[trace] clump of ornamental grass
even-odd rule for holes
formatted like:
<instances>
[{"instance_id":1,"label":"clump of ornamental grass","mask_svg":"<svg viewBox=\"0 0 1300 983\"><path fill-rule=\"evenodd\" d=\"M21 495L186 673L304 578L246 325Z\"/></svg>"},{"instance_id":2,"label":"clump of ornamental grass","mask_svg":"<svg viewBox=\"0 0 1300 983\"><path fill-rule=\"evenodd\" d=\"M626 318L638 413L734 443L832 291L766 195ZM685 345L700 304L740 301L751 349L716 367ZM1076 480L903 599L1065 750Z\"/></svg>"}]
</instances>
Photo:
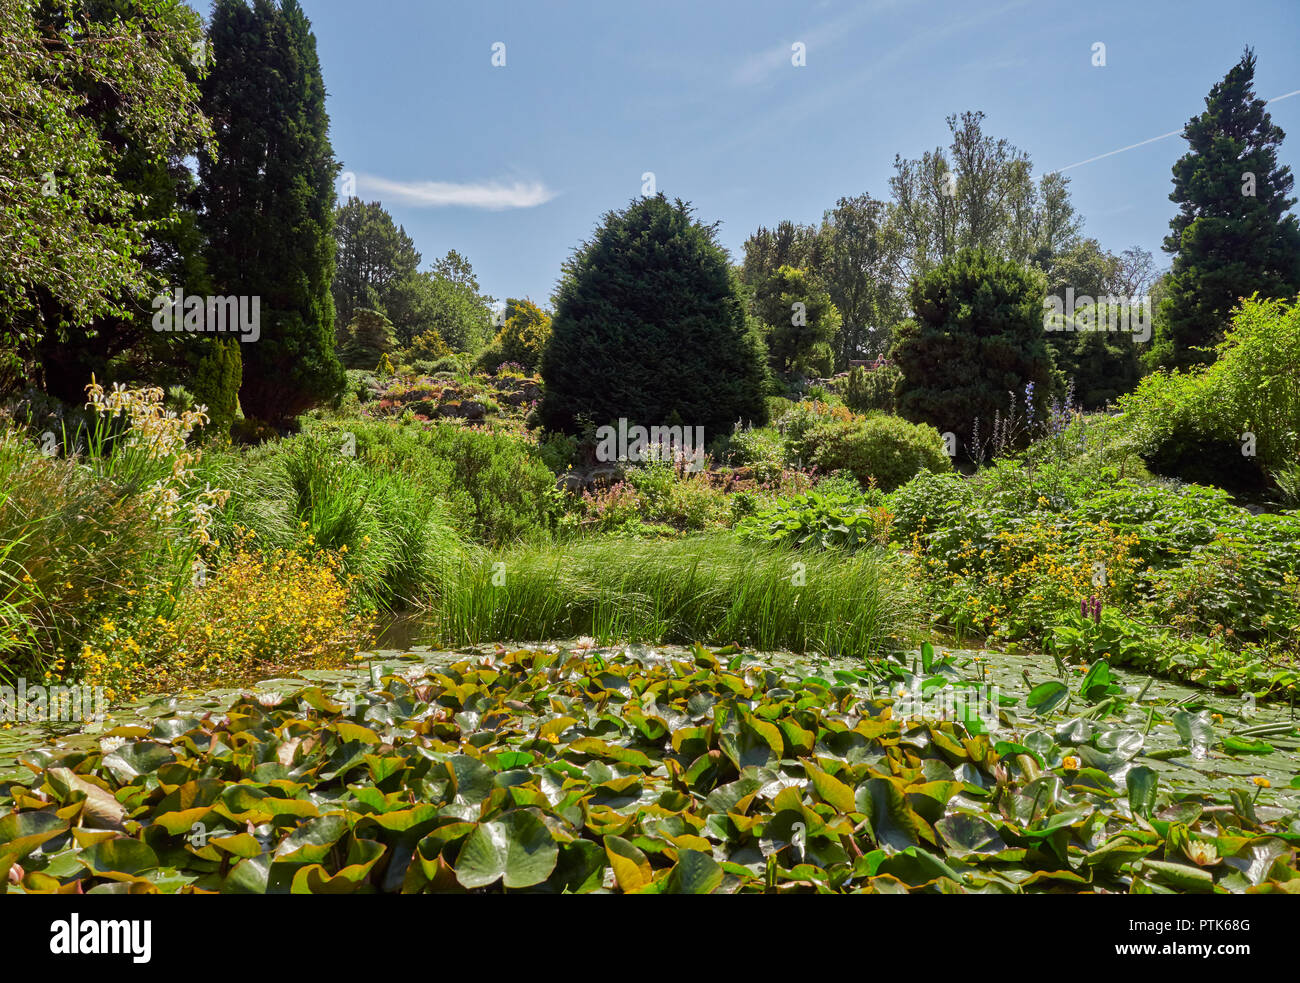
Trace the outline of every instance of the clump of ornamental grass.
<instances>
[{"instance_id":1,"label":"clump of ornamental grass","mask_svg":"<svg viewBox=\"0 0 1300 983\"><path fill-rule=\"evenodd\" d=\"M873 548L852 554L806 553L743 542L731 532L715 532L664 542L590 536L557 546L528 546L467 560L456 580L432 610L436 629L445 643L472 643L502 639L542 639L590 636L599 642L736 643L769 650L781 649L870 657L902 647L913 635L920 607L913 579L905 574L903 557Z\"/></svg>"}]
</instances>

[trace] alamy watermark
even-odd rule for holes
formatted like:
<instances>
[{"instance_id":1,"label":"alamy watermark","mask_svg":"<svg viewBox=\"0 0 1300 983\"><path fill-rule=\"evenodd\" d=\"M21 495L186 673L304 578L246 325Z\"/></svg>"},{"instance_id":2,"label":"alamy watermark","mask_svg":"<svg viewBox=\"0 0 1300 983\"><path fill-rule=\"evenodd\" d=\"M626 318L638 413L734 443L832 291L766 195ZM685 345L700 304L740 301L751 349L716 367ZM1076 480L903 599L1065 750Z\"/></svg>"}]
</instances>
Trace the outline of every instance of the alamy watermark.
<instances>
[{"instance_id":1,"label":"alamy watermark","mask_svg":"<svg viewBox=\"0 0 1300 983\"><path fill-rule=\"evenodd\" d=\"M924 721L947 720L964 722L979 718L987 732L994 733L1000 730L999 708L1000 704L1000 691L997 684L925 686L919 678L914 678L910 687L899 686L894 693L893 717L901 722L916 723Z\"/></svg>"},{"instance_id":2,"label":"alamy watermark","mask_svg":"<svg viewBox=\"0 0 1300 983\"><path fill-rule=\"evenodd\" d=\"M688 471L702 470L704 460L704 430L702 426L690 427L674 426L670 427L656 426L648 428L637 426L628 427L626 418L619 418L617 429L612 424L597 428L596 460L606 463L621 461L632 463L643 463L650 460L684 461Z\"/></svg>"},{"instance_id":3,"label":"alamy watermark","mask_svg":"<svg viewBox=\"0 0 1300 983\"><path fill-rule=\"evenodd\" d=\"M1086 295L1075 296L1074 287L1066 287L1064 300L1055 294L1047 296L1044 303L1044 329L1049 332L1066 332L1116 331L1131 332L1136 342L1148 342L1152 335L1152 313L1151 298L1145 295L1128 297L1107 294L1096 298Z\"/></svg>"},{"instance_id":4,"label":"alamy watermark","mask_svg":"<svg viewBox=\"0 0 1300 983\"><path fill-rule=\"evenodd\" d=\"M28 686L26 678L19 677L16 686L0 685L0 722L13 723L44 723L62 722L82 724L90 722L101 723L107 718L108 705L103 687L84 685L44 685Z\"/></svg>"},{"instance_id":5,"label":"alamy watermark","mask_svg":"<svg viewBox=\"0 0 1300 983\"><path fill-rule=\"evenodd\" d=\"M256 342L260 337L260 296L213 296L185 295L181 288L176 288L172 295L160 294L154 298L151 305L155 311L152 323L155 332L239 333L241 343Z\"/></svg>"}]
</instances>

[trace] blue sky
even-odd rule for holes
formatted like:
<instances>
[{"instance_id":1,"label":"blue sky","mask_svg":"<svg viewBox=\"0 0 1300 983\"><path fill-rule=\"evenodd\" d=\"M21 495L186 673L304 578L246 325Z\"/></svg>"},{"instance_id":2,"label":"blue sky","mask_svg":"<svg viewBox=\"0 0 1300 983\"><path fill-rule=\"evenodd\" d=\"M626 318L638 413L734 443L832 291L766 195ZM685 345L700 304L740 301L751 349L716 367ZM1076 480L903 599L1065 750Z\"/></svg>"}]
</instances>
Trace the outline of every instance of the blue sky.
<instances>
[{"instance_id":1,"label":"blue sky","mask_svg":"<svg viewBox=\"0 0 1300 983\"><path fill-rule=\"evenodd\" d=\"M1280 0L1235 4L1214 0L821 0L540 2L536 0L301 0L315 30L324 71L334 150L365 200L380 200L413 237L427 264L453 247L469 258L487 294L548 300L563 261L605 213L641 193L643 172L653 172L659 191L691 201L704 221L721 220L720 239L738 260L747 234L784 218L814 223L839 197L867 192L885 199L895 153L908 158L949 142L945 116L972 108L986 112L985 131L1028 151L1038 175L1181 128L1249 42L1258 54L1256 93L1265 99L1300 90L1300 2ZM1085 218L1085 231L1115 253L1137 243L1168 263L1159 247L1172 214L1170 168L1186 146L1176 135L1070 169L1074 204ZM1300 171L1300 94L1269 106L1274 119L1288 134L1281 160ZM791 65L793 43L805 44L806 66ZM1106 66L1092 66L1092 47L1105 43ZM505 66L492 65L494 43L504 43Z\"/></svg>"}]
</instances>

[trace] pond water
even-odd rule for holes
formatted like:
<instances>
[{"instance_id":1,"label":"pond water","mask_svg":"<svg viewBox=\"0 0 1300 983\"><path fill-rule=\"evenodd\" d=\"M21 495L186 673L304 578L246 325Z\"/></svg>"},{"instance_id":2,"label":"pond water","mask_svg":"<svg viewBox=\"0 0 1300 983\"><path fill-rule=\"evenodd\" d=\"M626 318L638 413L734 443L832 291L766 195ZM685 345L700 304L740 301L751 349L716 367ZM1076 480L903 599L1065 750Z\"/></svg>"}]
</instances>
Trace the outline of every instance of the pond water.
<instances>
[{"instance_id":1,"label":"pond water","mask_svg":"<svg viewBox=\"0 0 1300 983\"><path fill-rule=\"evenodd\" d=\"M948 660L932 673L921 672L919 652L896 664L893 682L868 678L861 660L777 652L748 652L738 658L745 664L759 664L798 678L816 676L870 699L895 698L896 715L909 688L915 694L922 680L931 696L908 711L929 719L949 711L934 695L957 690L944 686L940 674L967 692L973 685L1002 703L1002 720L991 715L995 741L1049 740L1064 748L1079 747L1089 765L1120 775L1129 761L1156 769L1163 784L1175 792L1250 787L1255 776L1270 780L1270 798L1278 805L1300 806L1300 789L1290 785L1300 771L1300 746L1292 707L1262 704L1125 670L1112 670L1119 687L1118 699L1091 704L1079 695L1083 669L1066 667L1064 678L1050 655L939 648L934 655ZM281 676L204 690L155 695L113 708L107 722L85 728L23 724L0 732L0 785L30 779L32 773L16 760L27 750L44 746L95 748L103 732L122 725L148 723L169 715L201 716L204 712L225 710L245 692L294 689L313 681L339 692L373 688L384 674L420 666L443 667L470 657L487 658L515 648L571 648L575 643L488 644L451 650L399 643L420 637L418 619L395 623L369 658L353 667L301 669ZM688 658L689 650L680 646L625 645L593 648L605 660L653 661ZM1068 698L1036 715L1024 705L1031 688L1057 679L1070 689ZM1266 725L1274 725L1271 732L1257 735Z\"/></svg>"}]
</instances>

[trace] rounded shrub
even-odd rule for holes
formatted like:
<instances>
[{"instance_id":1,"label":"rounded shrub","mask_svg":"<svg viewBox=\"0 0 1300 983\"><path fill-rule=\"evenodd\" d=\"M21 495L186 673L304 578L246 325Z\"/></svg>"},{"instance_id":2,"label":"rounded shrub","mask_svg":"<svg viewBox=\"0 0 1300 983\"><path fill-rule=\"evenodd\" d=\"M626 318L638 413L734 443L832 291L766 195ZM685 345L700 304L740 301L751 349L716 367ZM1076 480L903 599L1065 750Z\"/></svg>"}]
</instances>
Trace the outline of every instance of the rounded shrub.
<instances>
[{"instance_id":1,"label":"rounded shrub","mask_svg":"<svg viewBox=\"0 0 1300 983\"><path fill-rule=\"evenodd\" d=\"M950 516L966 512L973 500L973 492L969 482L956 472L945 469L937 472L924 470L890 494L889 505L894 515L894 535L902 541L907 541L915 534L927 534L947 522Z\"/></svg>"},{"instance_id":2,"label":"rounded shrub","mask_svg":"<svg viewBox=\"0 0 1300 983\"><path fill-rule=\"evenodd\" d=\"M966 249L913 282L908 296L915 317L897 327L891 358L903 375L898 395L898 412L905 418L956 434L962 447L968 445L978 419L983 433L989 433L995 414L1006 413L1009 393L1021 394L1031 382L1037 397L1034 419L1041 423L1052 400L1063 387L1046 339L1043 304L1046 287L1042 274L978 249Z\"/></svg>"},{"instance_id":3,"label":"rounded shrub","mask_svg":"<svg viewBox=\"0 0 1300 983\"><path fill-rule=\"evenodd\" d=\"M922 470L941 471L951 468L942 437L933 427L914 424L900 418L881 414L858 420L819 423L806 433L799 442L797 449L803 460L823 471L846 470L865 485L874 478L875 486L887 492L903 484Z\"/></svg>"}]
</instances>

